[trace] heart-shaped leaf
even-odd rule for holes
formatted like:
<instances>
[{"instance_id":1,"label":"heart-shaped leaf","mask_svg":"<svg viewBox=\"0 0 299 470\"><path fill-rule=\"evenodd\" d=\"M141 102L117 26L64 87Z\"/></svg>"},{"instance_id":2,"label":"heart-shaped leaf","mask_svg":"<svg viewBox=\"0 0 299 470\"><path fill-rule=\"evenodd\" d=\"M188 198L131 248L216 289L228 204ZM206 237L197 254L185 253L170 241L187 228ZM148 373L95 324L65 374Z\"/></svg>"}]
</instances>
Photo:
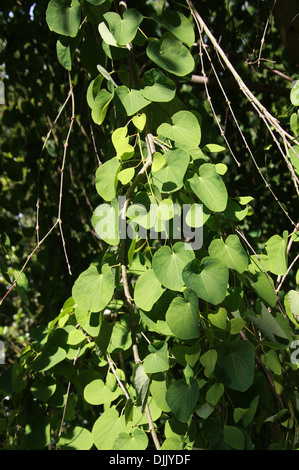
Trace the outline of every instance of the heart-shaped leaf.
<instances>
[{"instance_id":1,"label":"heart-shaped leaf","mask_svg":"<svg viewBox=\"0 0 299 470\"><path fill-rule=\"evenodd\" d=\"M181 149L174 150L169 150L163 155L164 163L162 167L157 171L152 171L151 176L152 184L159 188L161 192L165 192L170 193L176 191L182 187L184 182L183 183L184 176L187 170L190 158L187 152Z\"/></svg>"},{"instance_id":2,"label":"heart-shaped leaf","mask_svg":"<svg viewBox=\"0 0 299 470\"><path fill-rule=\"evenodd\" d=\"M195 292L190 289L186 289L184 292L184 298L180 297L174 298L169 307L166 313L166 321L170 329L175 336L181 339L186 340L199 337L199 329L198 322L199 324L198 305L198 298Z\"/></svg>"},{"instance_id":3,"label":"heart-shaped leaf","mask_svg":"<svg viewBox=\"0 0 299 470\"><path fill-rule=\"evenodd\" d=\"M125 10L122 17L118 14L114 12L104 13L104 17L108 24L111 33L115 39L118 45L125 45L129 43L133 40L136 35L138 28L142 21L143 17L137 9L132 8Z\"/></svg>"},{"instance_id":4,"label":"heart-shaped leaf","mask_svg":"<svg viewBox=\"0 0 299 470\"><path fill-rule=\"evenodd\" d=\"M195 41L195 36L193 26L189 19L179 12L174 10L167 9L162 13L161 17L156 16L158 15L153 15L153 19L160 25L169 31L179 40L183 42L188 46L191 47Z\"/></svg>"},{"instance_id":5,"label":"heart-shaped leaf","mask_svg":"<svg viewBox=\"0 0 299 470\"><path fill-rule=\"evenodd\" d=\"M70 5L70 0L51 0L48 5L46 12L46 19L49 29L60 35L75 37L79 30L81 19L81 8L79 0L73 0Z\"/></svg>"},{"instance_id":6,"label":"heart-shaped leaf","mask_svg":"<svg viewBox=\"0 0 299 470\"><path fill-rule=\"evenodd\" d=\"M150 38L146 52L148 56L152 61L165 70L178 76L184 76L192 72L195 65L193 57L187 48L177 39L165 39L161 42L156 38Z\"/></svg>"},{"instance_id":7,"label":"heart-shaped leaf","mask_svg":"<svg viewBox=\"0 0 299 470\"><path fill-rule=\"evenodd\" d=\"M278 275L282 275L286 274L287 270L287 245L288 243L287 236L283 238L278 235L274 235L267 241L265 246L267 254L268 260L270 264L269 268L271 272Z\"/></svg>"},{"instance_id":8,"label":"heart-shaped leaf","mask_svg":"<svg viewBox=\"0 0 299 470\"><path fill-rule=\"evenodd\" d=\"M223 342L216 346L217 354L217 359L214 371L215 376L223 385L235 390L242 392L246 391L253 384L254 374L255 350L254 345L249 342L245 342L238 340L230 342L228 341Z\"/></svg>"},{"instance_id":9,"label":"heart-shaped leaf","mask_svg":"<svg viewBox=\"0 0 299 470\"><path fill-rule=\"evenodd\" d=\"M166 102L170 101L174 98L176 89L176 84L170 79L163 74L160 70L156 69L151 69L145 73L142 80L142 84L144 87L141 91L142 95L147 99L151 101L160 102Z\"/></svg>"},{"instance_id":10,"label":"heart-shaped leaf","mask_svg":"<svg viewBox=\"0 0 299 470\"><path fill-rule=\"evenodd\" d=\"M182 379L180 379L171 384L166 393L166 401L169 406L177 419L182 422L187 422L190 417L194 407L196 405L199 395L199 390L197 382L194 378L190 378L190 386Z\"/></svg>"},{"instance_id":11,"label":"heart-shaped leaf","mask_svg":"<svg viewBox=\"0 0 299 470\"><path fill-rule=\"evenodd\" d=\"M195 256L193 250L190 249L189 245L183 242L178 242L173 245L172 251L169 246L164 246L158 249L154 255L152 264L154 273L160 282L167 288L180 291L183 289L184 283L182 276L183 270L187 263L194 259Z\"/></svg>"},{"instance_id":12,"label":"heart-shaped leaf","mask_svg":"<svg viewBox=\"0 0 299 470\"><path fill-rule=\"evenodd\" d=\"M158 135L166 137L174 141L177 147L182 147L187 150L191 150L197 148L200 142L201 138L201 131L199 123L195 115L188 111L179 111L173 115L171 124L167 123L164 123L159 126L157 130Z\"/></svg>"},{"instance_id":13,"label":"heart-shaped leaf","mask_svg":"<svg viewBox=\"0 0 299 470\"><path fill-rule=\"evenodd\" d=\"M228 269L220 260L209 257L205 257L201 262L197 259L195 259L190 262L184 267L182 276L186 286L195 291L198 297L215 305L221 303L224 299L226 294L228 281Z\"/></svg>"},{"instance_id":14,"label":"heart-shaped leaf","mask_svg":"<svg viewBox=\"0 0 299 470\"><path fill-rule=\"evenodd\" d=\"M104 309L111 299L114 291L114 280L109 266L106 263L102 268L102 273L100 274L95 266L90 267L80 275L74 284L72 291L72 295L76 303L81 307L92 312L97 312Z\"/></svg>"},{"instance_id":15,"label":"heart-shaped leaf","mask_svg":"<svg viewBox=\"0 0 299 470\"><path fill-rule=\"evenodd\" d=\"M118 172L120 168L120 162L118 158L114 157L101 165L96 172L96 179L95 181L97 193L106 201L111 201L115 197L116 193L117 180L116 177Z\"/></svg>"},{"instance_id":16,"label":"heart-shaped leaf","mask_svg":"<svg viewBox=\"0 0 299 470\"><path fill-rule=\"evenodd\" d=\"M109 104L113 98L113 94L109 92L105 89L101 89L103 90L100 90L95 99L92 106L92 113L91 113L93 121L98 125L102 124L106 116Z\"/></svg>"},{"instance_id":17,"label":"heart-shaped leaf","mask_svg":"<svg viewBox=\"0 0 299 470\"><path fill-rule=\"evenodd\" d=\"M167 350L167 343L160 341L149 344L149 348L150 354L146 356L143 363L144 369L147 374L152 374L162 372L168 370L169 366Z\"/></svg>"},{"instance_id":18,"label":"heart-shaped leaf","mask_svg":"<svg viewBox=\"0 0 299 470\"><path fill-rule=\"evenodd\" d=\"M136 427L130 434L124 432L120 433L114 442L112 450L123 450L130 451L145 450L148 445L148 438L145 432L141 428Z\"/></svg>"},{"instance_id":19,"label":"heart-shaped leaf","mask_svg":"<svg viewBox=\"0 0 299 470\"><path fill-rule=\"evenodd\" d=\"M150 101L144 98L140 90L132 89L127 88L127 87L123 85L115 88L115 93L114 102L119 111L128 116L132 116L140 110L150 104Z\"/></svg>"},{"instance_id":20,"label":"heart-shaped leaf","mask_svg":"<svg viewBox=\"0 0 299 470\"><path fill-rule=\"evenodd\" d=\"M164 290L160 282L155 275L153 270L150 269L141 274L136 283L134 293L134 299L137 306L146 311L150 311L155 303L161 296L163 294Z\"/></svg>"},{"instance_id":21,"label":"heart-shaped leaf","mask_svg":"<svg viewBox=\"0 0 299 470\"><path fill-rule=\"evenodd\" d=\"M218 174L216 170L215 165L209 163L205 163L199 167L199 175L195 174L191 177L188 181L191 187L194 192L203 203L212 211L220 212L224 211L227 205L228 196L226 188L224 183L221 178Z\"/></svg>"},{"instance_id":22,"label":"heart-shaped leaf","mask_svg":"<svg viewBox=\"0 0 299 470\"><path fill-rule=\"evenodd\" d=\"M249 259L237 235L229 235L224 243L222 239L216 239L212 241L210 245L208 250L209 254L212 258L216 258L222 261L228 268L233 269L241 273L246 269L249 263Z\"/></svg>"}]
</instances>

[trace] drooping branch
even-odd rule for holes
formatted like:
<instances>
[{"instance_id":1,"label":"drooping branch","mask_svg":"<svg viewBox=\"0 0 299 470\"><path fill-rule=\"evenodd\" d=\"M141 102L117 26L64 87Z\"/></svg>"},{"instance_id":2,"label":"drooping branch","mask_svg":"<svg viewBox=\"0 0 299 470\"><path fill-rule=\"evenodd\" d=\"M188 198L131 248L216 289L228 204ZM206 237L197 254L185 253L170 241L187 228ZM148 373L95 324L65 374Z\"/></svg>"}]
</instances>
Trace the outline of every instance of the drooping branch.
<instances>
[{"instance_id":1,"label":"drooping branch","mask_svg":"<svg viewBox=\"0 0 299 470\"><path fill-rule=\"evenodd\" d=\"M289 98L290 94L290 90L287 88L281 86L270 84L252 82L244 80L244 82L248 88L258 93L271 94L284 97ZM192 75L190 79L191 83L204 86L206 84L211 87L214 88L214 87L218 88L219 85L217 79L213 77L206 77L198 75ZM228 90L241 90L235 79L221 78L220 80L223 87Z\"/></svg>"}]
</instances>

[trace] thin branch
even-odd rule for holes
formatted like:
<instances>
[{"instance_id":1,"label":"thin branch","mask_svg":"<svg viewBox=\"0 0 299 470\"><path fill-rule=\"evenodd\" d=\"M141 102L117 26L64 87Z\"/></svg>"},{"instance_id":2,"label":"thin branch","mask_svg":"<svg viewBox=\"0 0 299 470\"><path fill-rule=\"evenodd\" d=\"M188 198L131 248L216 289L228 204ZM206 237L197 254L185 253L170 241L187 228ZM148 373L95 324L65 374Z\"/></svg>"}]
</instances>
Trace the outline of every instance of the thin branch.
<instances>
[{"instance_id":1,"label":"thin branch","mask_svg":"<svg viewBox=\"0 0 299 470\"><path fill-rule=\"evenodd\" d=\"M110 354L106 354L106 358L108 363L111 370L111 371L115 377L118 384L122 390L127 400L131 399L128 393L123 384L117 375L115 370L114 365L109 355Z\"/></svg>"},{"instance_id":2,"label":"thin branch","mask_svg":"<svg viewBox=\"0 0 299 470\"><path fill-rule=\"evenodd\" d=\"M127 270L126 239L121 239L120 245L121 253L121 264L122 280L124 288L124 292L131 320L131 331L133 355L135 364L139 364L141 362L138 349L136 333L137 325L135 319L135 315L131 296L129 286ZM127 190L125 203L122 209L121 218L121 224L126 224L126 213L129 203L133 197L135 189L141 179L151 165L152 163L152 159L155 149L153 136L148 132L145 137L147 148L147 157L142 167L138 173L129 189ZM156 432L149 407L148 402L146 402L145 411L146 414L150 432L156 449L160 451L160 444Z\"/></svg>"},{"instance_id":3,"label":"thin branch","mask_svg":"<svg viewBox=\"0 0 299 470\"><path fill-rule=\"evenodd\" d=\"M197 26L200 36L203 30L204 31L223 62L229 70L236 81L240 89L257 112L260 118L263 120L267 127L271 132L272 138L274 134L271 128L275 130L286 143L287 148L291 148L291 143L299 145L298 141L281 127L277 119L263 106L246 85L229 60L213 35L195 8L190 0L185 0L188 5ZM293 226L298 225L291 218L286 210L278 199L262 174L254 158L254 163L258 170L261 177L278 204ZM290 163L288 155L282 154L289 168ZM277 139L274 139L276 144L278 143ZM292 171L292 175L294 179L294 174ZM281 152L281 148L279 145L279 149ZM251 153L251 159L253 156L251 151ZM297 181L297 176L295 180Z\"/></svg>"},{"instance_id":4,"label":"thin branch","mask_svg":"<svg viewBox=\"0 0 299 470\"><path fill-rule=\"evenodd\" d=\"M259 93L268 94L272 94L289 98L290 94L290 90L284 87L272 84L260 83L252 82L244 80L244 82L250 89ZM219 84L216 78L197 75L193 74L191 77L190 82L199 85L206 85L213 87L218 87ZM234 78L221 78L220 81L223 87L228 90L240 90L240 89Z\"/></svg>"}]
</instances>

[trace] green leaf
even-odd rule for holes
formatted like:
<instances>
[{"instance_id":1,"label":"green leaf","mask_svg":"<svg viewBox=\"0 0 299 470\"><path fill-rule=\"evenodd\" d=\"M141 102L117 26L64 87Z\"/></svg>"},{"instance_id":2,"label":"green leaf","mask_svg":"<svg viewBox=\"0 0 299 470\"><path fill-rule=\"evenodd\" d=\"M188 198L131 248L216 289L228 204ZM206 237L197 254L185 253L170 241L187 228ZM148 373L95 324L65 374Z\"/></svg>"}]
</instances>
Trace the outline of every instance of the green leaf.
<instances>
[{"instance_id":1,"label":"green leaf","mask_svg":"<svg viewBox=\"0 0 299 470\"><path fill-rule=\"evenodd\" d=\"M118 387L115 391L111 391L109 387L100 379L95 379L87 384L85 388L84 387L84 392L83 396L87 403L94 405L98 405L106 403L110 403L116 399L120 394L120 390Z\"/></svg>"},{"instance_id":2,"label":"green leaf","mask_svg":"<svg viewBox=\"0 0 299 470\"><path fill-rule=\"evenodd\" d=\"M99 312L91 312L82 308L78 306L75 309L75 314L76 320L79 324L83 330L87 332L87 334L93 337L97 337L99 333L101 324L101 316L97 313Z\"/></svg>"},{"instance_id":3,"label":"green leaf","mask_svg":"<svg viewBox=\"0 0 299 470\"><path fill-rule=\"evenodd\" d=\"M257 315L253 312L249 311L245 313L246 317L253 322L256 327L260 330L271 343L278 346L282 349L287 348L290 342L290 336L289 338L290 331L287 319L280 315L275 314L274 312L270 313L266 306L262 304L261 312L260 315Z\"/></svg>"},{"instance_id":4,"label":"green leaf","mask_svg":"<svg viewBox=\"0 0 299 470\"><path fill-rule=\"evenodd\" d=\"M134 154L134 147L129 144L129 136L127 136L128 130L127 126L122 127L118 128L112 133L111 139L114 147L117 153L117 155L116 155L118 159L126 160L131 158Z\"/></svg>"},{"instance_id":5,"label":"green leaf","mask_svg":"<svg viewBox=\"0 0 299 470\"><path fill-rule=\"evenodd\" d=\"M253 384L254 374L255 350L254 345L248 342L243 342L239 340L236 340L231 342L225 341L215 346L217 353L217 359L214 371L216 378L226 387L242 392L246 391Z\"/></svg>"},{"instance_id":6,"label":"green leaf","mask_svg":"<svg viewBox=\"0 0 299 470\"><path fill-rule=\"evenodd\" d=\"M111 245L118 245L120 241L119 236L119 232L118 221L119 211L118 202L114 197L110 204L102 204L96 208L93 214L91 221L96 233L99 238L103 240L107 243Z\"/></svg>"},{"instance_id":7,"label":"green leaf","mask_svg":"<svg viewBox=\"0 0 299 470\"><path fill-rule=\"evenodd\" d=\"M150 379L148 375L146 373L142 364L137 364L134 369L133 372L133 382L135 389L137 393L136 400L136 404L141 412L143 412L144 411L148 396L150 384Z\"/></svg>"},{"instance_id":8,"label":"green leaf","mask_svg":"<svg viewBox=\"0 0 299 470\"><path fill-rule=\"evenodd\" d=\"M81 19L81 8L79 0L51 0L48 5L46 12L46 19L49 29L60 35L75 37L79 30Z\"/></svg>"},{"instance_id":9,"label":"green leaf","mask_svg":"<svg viewBox=\"0 0 299 470\"><path fill-rule=\"evenodd\" d=\"M183 280L186 286L194 290L199 298L216 305L222 302L226 295L228 280L228 269L220 260L209 257L205 257L201 262L197 259L195 259L186 265L183 271Z\"/></svg>"},{"instance_id":10,"label":"green leaf","mask_svg":"<svg viewBox=\"0 0 299 470\"><path fill-rule=\"evenodd\" d=\"M156 373L163 372L169 369L169 366L167 350L167 342L157 341L150 344L148 348L150 352L150 354L146 356L143 363L144 371L148 374L152 374Z\"/></svg>"},{"instance_id":11,"label":"green leaf","mask_svg":"<svg viewBox=\"0 0 299 470\"><path fill-rule=\"evenodd\" d=\"M210 349L202 355L200 357L200 363L204 366L205 370L205 374L208 378L214 371L215 365L216 365L217 357L217 351L214 349Z\"/></svg>"},{"instance_id":12,"label":"green leaf","mask_svg":"<svg viewBox=\"0 0 299 470\"><path fill-rule=\"evenodd\" d=\"M287 238L283 238L278 235L274 235L267 241L265 246L268 258L268 262L271 267L269 268L271 272L278 275L282 275L286 274L287 270Z\"/></svg>"},{"instance_id":13,"label":"green leaf","mask_svg":"<svg viewBox=\"0 0 299 470\"><path fill-rule=\"evenodd\" d=\"M296 145L289 149L289 157L296 173L299 175L299 146L297 145Z\"/></svg>"},{"instance_id":14,"label":"green leaf","mask_svg":"<svg viewBox=\"0 0 299 470\"><path fill-rule=\"evenodd\" d=\"M175 336L183 340L193 339L199 337L199 328L198 299L196 293L190 289L186 289L184 292L184 298L180 297L174 298L169 307L166 313L166 321L170 329Z\"/></svg>"},{"instance_id":15,"label":"green leaf","mask_svg":"<svg viewBox=\"0 0 299 470\"><path fill-rule=\"evenodd\" d=\"M195 37L194 30L193 26L189 19L179 12L175 10L166 9L162 13L161 18L154 14L152 17L157 23L166 29L170 32L180 41L191 47L195 41Z\"/></svg>"},{"instance_id":16,"label":"green leaf","mask_svg":"<svg viewBox=\"0 0 299 470\"><path fill-rule=\"evenodd\" d=\"M93 121L98 125L101 125L105 119L109 104L113 98L113 94L109 92L105 89L101 89L103 90L100 90L96 97L92 106L92 111L91 113Z\"/></svg>"},{"instance_id":17,"label":"green leaf","mask_svg":"<svg viewBox=\"0 0 299 470\"><path fill-rule=\"evenodd\" d=\"M267 353L263 354L261 358L263 363L272 371L277 375L281 375L282 371L282 368L279 360L275 351L270 349Z\"/></svg>"},{"instance_id":18,"label":"green leaf","mask_svg":"<svg viewBox=\"0 0 299 470\"><path fill-rule=\"evenodd\" d=\"M139 115L135 115L132 120L132 121L134 125L140 132L143 131L144 128L146 123L146 115L147 114L143 113Z\"/></svg>"},{"instance_id":19,"label":"green leaf","mask_svg":"<svg viewBox=\"0 0 299 470\"><path fill-rule=\"evenodd\" d=\"M190 378L190 386L182 379L180 379L171 384L166 393L166 399L167 403L171 409L177 419L182 422L186 422L188 421L195 406L197 402L199 395L199 390L197 382L194 378Z\"/></svg>"},{"instance_id":20,"label":"green leaf","mask_svg":"<svg viewBox=\"0 0 299 470\"><path fill-rule=\"evenodd\" d=\"M208 390L206 394L206 399L208 403L214 406L216 406L216 405L222 396L224 392L224 387L222 383L214 383Z\"/></svg>"},{"instance_id":21,"label":"green leaf","mask_svg":"<svg viewBox=\"0 0 299 470\"><path fill-rule=\"evenodd\" d=\"M155 303L161 296L163 294L164 290L160 282L155 275L153 270L150 269L141 274L136 283L134 291L134 300L137 306L146 311L150 311Z\"/></svg>"},{"instance_id":22,"label":"green leaf","mask_svg":"<svg viewBox=\"0 0 299 470\"><path fill-rule=\"evenodd\" d=\"M164 163L162 167L156 171L152 171L151 175L152 179L152 184L159 188L161 192L170 193L179 190L183 186L183 182L184 176L187 170L190 158L187 152L181 149L177 149L175 150L169 150L163 155Z\"/></svg>"},{"instance_id":23,"label":"green leaf","mask_svg":"<svg viewBox=\"0 0 299 470\"><path fill-rule=\"evenodd\" d=\"M141 89L142 95L148 100L158 102L166 102L170 101L174 98L176 90L176 84L170 79L163 74L161 70L155 69L151 69L145 73L142 79L142 83L143 89Z\"/></svg>"},{"instance_id":24,"label":"green leaf","mask_svg":"<svg viewBox=\"0 0 299 470\"><path fill-rule=\"evenodd\" d=\"M135 428L130 434L126 433L120 433L114 442L112 450L127 450L129 451L144 450L148 447L148 438L146 434L143 430L139 428Z\"/></svg>"},{"instance_id":25,"label":"green leaf","mask_svg":"<svg viewBox=\"0 0 299 470\"><path fill-rule=\"evenodd\" d=\"M160 42L160 40L156 38L149 38L149 43L146 52L149 58L160 67L169 72L179 76L183 76L187 75L193 71L195 65L193 57L187 48L177 39L165 39Z\"/></svg>"},{"instance_id":26,"label":"green leaf","mask_svg":"<svg viewBox=\"0 0 299 470\"><path fill-rule=\"evenodd\" d=\"M140 90L134 89L130 89L123 85L119 86L115 89L115 95L114 102L119 111L124 114L128 116L132 116L133 115L145 107L150 104L150 101L144 98Z\"/></svg>"},{"instance_id":27,"label":"green leaf","mask_svg":"<svg viewBox=\"0 0 299 470\"><path fill-rule=\"evenodd\" d=\"M237 317L235 318L230 319L228 325L228 330L232 335L237 334L242 330L246 323L243 319Z\"/></svg>"},{"instance_id":28,"label":"green leaf","mask_svg":"<svg viewBox=\"0 0 299 470\"><path fill-rule=\"evenodd\" d=\"M189 245L183 242L178 242L174 244L172 249L168 246L164 246L158 249L154 255L152 263L154 273L162 285L169 289L176 291L182 291L184 284L182 276L183 270L187 263L194 259L195 256L193 250L190 249Z\"/></svg>"},{"instance_id":29,"label":"green leaf","mask_svg":"<svg viewBox=\"0 0 299 470\"><path fill-rule=\"evenodd\" d=\"M224 211L223 212L223 216L230 220L234 222L238 222L244 219L248 213L250 207L246 205L244 208L241 208L239 204L233 200L229 198L228 197L227 205ZM216 171L217 169L217 164L216 166Z\"/></svg>"},{"instance_id":30,"label":"green leaf","mask_svg":"<svg viewBox=\"0 0 299 470\"><path fill-rule=\"evenodd\" d=\"M128 184L133 178L135 174L135 169L132 167L128 168L127 168L119 172L117 175L118 180L124 185Z\"/></svg>"},{"instance_id":31,"label":"green leaf","mask_svg":"<svg viewBox=\"0 0 299 470\"><path fill-rule=\"evenodd\" d=\"M198 121L195 115L189 111L179 111L172 116L172 124L164 123L159 126L157 130L158 135L163 136L170 139L174 141L177 147L182 147L186 150L191 150L197 148L200 143L201 137L201 129Z\"/></svg>"},{"instance_id":32,"label":"green leaf","mask_svg":"<svg viewBox=\"0 0 299 470\"><path fill-rule=\"evenodd\" d=\"M295 320L299 323L299 291L291 290L290 290L286 296L288 300L289 304L290 310Z\"/></svg>"},{"instance_id":33,"label":"green leaf","mask_svg":"<svg viewBox=\"0 0 299 470\"><path fill-rule=\"evenodd\" d=\"M161 450L165 451L166 450L182 450L184 445L182 441L178 438L173 436L173 437L166 438L163 442L161 446Z\"/></svg>"},{"instance_id":34,"label":"green leaf","mask_svg":"<svg viewBox=\"0 0 299 470\"><path fill-rule=\"evenodd\" d=\"M248 267L248 272L244 273L246 278L249 282L258 295L262 300L264 302L271 307L274 307L276 304L276 297L274 284L272 279L270 275L265 273L260 263L252 255L251 262Z\"/></svg>"},{"instance_id":35,"label":"green leaf","mask_svg":"<svg viewBox=\"0 0 299 470\"><path fill-rule=\"evenodd\" d=\"M225 308L221 307L219 307L215 312L208 314L208 318L211 323L218 328L224 330L226 329L227 321L227 312Z\"/></svg>"},{"instance_id":36,"label":"green leaf","mask_svg":"<svg viewBox=\"0 0 299 470\"><path fill-rule=\"evenodd\" d=\"M89 450L93 445L93 441L91 432L85 428L79 426L75 426L67 429L65 434L62 434L58 442L58 449L63 450Z\"/></svg>"},{"instance_id":37,"label":"green leaf","mask_svg":"<svg viewBox=\"0 0 299 470\"><path fill-rule=\"evenodd\" d=\"M167 324L165 320L165 315L168 307L175 294L173 291L166 290L154 305L151 311L147 312L140 310L141 319L146 325L149 330L153 331L166 336L173 335Z\"/></svg>"},{"instance_id":38,"label":"green leaf","mask_svg":"<svg viewBox=\"0 0 299 470\"><path fill-rule=\"evenodd\" d=\"M190 208L186 215L185 222L186 220L187 225L193 228L203 226L205 223L209 218L211 213L210 212L203 204L199 204L195 203L190 206Z\"/></svg>"},{"instance_id":39,"label":"green leaf","mask_svg":"<svg viewBox=\"0 0 299 470\"><path fill-rule=\"evenodd\" d=\"M168 405L166 401L166 394L168 386L170 381L165 374L160 373L158 374L154 374L151 379L150 390L152 396L157 406L163 411L168 412L170 411L170 407Z\"/></svg>"},{"instance_id":40,"label":"green leaf","mask_svg":"<svg viewBox=\"0 0 299 470\"><path fill-rule=\"evenodd\" d=\"M245 442L245 438L244 434L241 429L238 428L233 426L225 425L224 427L223 434L225 442L231 447L236 450L244 450Z\"/></svg>"},{"instance_id":41,"label":"green leaf","mask_svg":"<svg viewBox=\"0 0 299 470\"><path fill-rule=\"evenodd\" d=\"M65 69L71 71L72 69L72 64L76 49L82 39L82 35L79 35L75 38L67 37L62 35L58 41L57 40L56 46L57 56L60 63Z\"/></svg>"},{"instance_id":42,"label":"green leaf","mask_svg":"<svg viewBox=\"0 0 299 470\"><path fill-rule=\"evenodd\" d=\"M237 235L229 235L224 243L222 239L214 239L211 243L208 249L209 254L212 258L216 258L220 260L230 269L234 269L241 273L246 269L249 263L249 259Z\"/></svg>"},{"instance_id":43,"label":"green leaf","mask_svg":"<svg viewBox=\"0 0 299 470\"><path fill-rule=\"evenodd\" d=\"M55 346L57 347L51 347L48 351L44 351L39 355L37 357L34 361L32 365L33 370L40 372L42 372L50 369L65 359L67 354L65 349Z\"/></svg>"},{"instance_id":44,"label":"green leaf","mask_svg":"<svg viewBox=\"0 0 299 470\"><path fill-rule=\"evenodd\" d=\"M43 402L47 402L50 397L55 393L56 387L55 379L51 376L47 376L45 377L36 378L32 383L30 387L30 391L34 397Z\"/></svg>"},{"instance_id":45,"label":"green leaf","mask_svg":"<svg viewBox=\"0 0 299 470\"><path fill-rule=\"evenodd\" d=\"M138 28L142 21L143 17L139 11L134 8L129 9L125 10L122 17L118 14L114 12L108 12L103 15L108 24L111 33L115 39L117 44L121 45L125 45L129 43L133 40L136 35Z\"/></svg>"},{"instance_id":46,"label":"green leaf","mask_svg":"<svg viewBox=\"0 0 299 470\"><path fill-rule=\"evenodd\" d=\"M113 353L117 353L128 350L131 347L132 343L131 333L129 319L126 317L122 317L118 322L114 323L110 341L108 348L108 352Z\"/></svg>"},{"instance_id":47,"label":"green leaf","mask_svg":"<svg viewBox=\"0 0 299 470\"><path fill-rule=\"evenodd\" d=\"M296 80L293 85L291 90L290 95L291 103L295 106L299 106L299 80Z\"/></svg>"},{"instance_id":48,"label":"green leaf","mask_svg":"<svg viewBox=\"0 0 299 470\"><path fill-rule=\"evenodd\" d=\"M212 211L220 212L224 211L227 205L228 197L226 188L224 183L221 178L217 173L215 165L209 163L205 163L199 167L199 175L195 174L188 180L191 188L201 201Z\"/></svg>"},{"instance_id":49,"label":"green leaf","mask_svg":"<svg viewBox=\"0 0 299 470\"><path fill-rule=\"evenodd\" d=\"M95 266L91 266L87 270L80 274L73 287L72 291L72 295L77 305L92 312L97 312L103 310L107 305L111 299L114 292L114 280L109 266L106 263L102 268L102 274L100 274Z\"/></svg>"},{"instance_id":50,"label":"green leaf","mask_svg":"<svg viewBox=\"0 0 299 470\"><path fill-rule=\"evenodd\" d=\"M97 170L96 173L96 178L95 183L98 194L106 201L111 201L116 195L116 191L117 181L116 177L118 172L120 168L120 161L115 157L103 163Z\"/></svg>"},{"instance_id":51,"label":"green leaf","mask_svg":"<svg viewBox=\"0 0 299 470\"><path fill-rule=\"evenodd\" d=\"M119 417L117 410L115 408L111 408L104 411L101 415L95 422L92 429L92 435L93 441L98 450L111 450L113 446L115 440L121 432L126 432L125 416Z\"/></svg>"}]
</instances>

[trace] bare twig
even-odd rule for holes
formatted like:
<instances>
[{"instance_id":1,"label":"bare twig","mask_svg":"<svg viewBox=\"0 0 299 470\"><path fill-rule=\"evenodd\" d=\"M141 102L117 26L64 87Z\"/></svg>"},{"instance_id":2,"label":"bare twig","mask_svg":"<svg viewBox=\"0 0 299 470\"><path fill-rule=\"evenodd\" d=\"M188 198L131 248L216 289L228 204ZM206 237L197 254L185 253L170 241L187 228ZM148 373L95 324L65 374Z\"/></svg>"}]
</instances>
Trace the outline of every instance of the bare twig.
<instances>
[{"instance_id":1,"label":"bare twig","mask_svg":"<svg viewBox=\"0 0 299 470\"><path fill-rule=\"evenodd\" d=\"M265 123L273 138L274 136L274 131L278 133L283 140L285 145L289 149L295 144L299 145L299 142L291 135L281 127L277 119L263 106L246 85L229 60L224 52L190 0L185 0L188 6L197 26L200 36L203 30L217 52L217 53L236 81L240 89L263 121ZM297 225L289 215L287 211L276 196L260 170L251 152L249 153L266 186L271 193L282 210L293 226ZM283 153L280 145L278 145L279 150L282 154L285 161L289 169L291 164L288 155ZM292 176L297 185L298 183L298 177L296 176L294 171L292 171ZM278 140L274 138L275 144L278 144Z\"/></svg>"}]
</instances>

